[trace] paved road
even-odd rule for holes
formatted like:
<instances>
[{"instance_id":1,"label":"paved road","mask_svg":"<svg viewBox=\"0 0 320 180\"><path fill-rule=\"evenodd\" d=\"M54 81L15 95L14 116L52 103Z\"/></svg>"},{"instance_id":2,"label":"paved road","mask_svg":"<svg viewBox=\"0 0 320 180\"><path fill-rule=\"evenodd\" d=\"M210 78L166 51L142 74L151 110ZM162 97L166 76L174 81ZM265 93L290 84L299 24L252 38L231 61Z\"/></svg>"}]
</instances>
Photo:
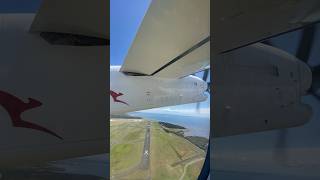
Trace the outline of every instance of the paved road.
<instances>
[{"instance_id":1,"label":"paved road","mask_svg":"<svg viewBox=\"0 0 320 180\"><path fill-rule=\"evenodd\" d=\"M185 163L185 164L190 162L191 161L195 160L196 159L202 158L202 155L201 154L197 154L195 155L190 157L186 159L176 162L170 165L173 167L174 167L183 163Z\"/></svg>"},{"instance_id":2,"label":"paved road","mask_svg":"<svg viewBox=\"0 0 320 180\"><path fill-rule=\"evenodd\" d=\"M142 155L140 164L140 168L143 169L147 169L149 168L150 160L150 128L151 124L149 121L148 124L146 126L146 131L145 136L144 147L142 153Z\"/></svg>"}]
</instances>

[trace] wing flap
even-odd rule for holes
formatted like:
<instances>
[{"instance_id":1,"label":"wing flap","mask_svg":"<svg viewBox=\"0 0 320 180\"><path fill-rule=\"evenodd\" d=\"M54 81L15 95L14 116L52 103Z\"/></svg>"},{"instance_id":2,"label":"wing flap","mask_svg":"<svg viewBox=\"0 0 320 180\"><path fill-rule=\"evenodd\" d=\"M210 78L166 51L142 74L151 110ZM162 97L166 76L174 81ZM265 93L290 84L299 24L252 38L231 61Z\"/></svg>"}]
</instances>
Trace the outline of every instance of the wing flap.
<instances>
[{"instance_id":1,"label":"wing flap","mask_svg":"<svg viewBox=\"0 0 320 180\"><path fill-rule=\"evenodd\" d=\"M189 54L183 57L175 62L171 64L162 69L159 69L159 72L154 74L154 76L158 77L167 78L178 78L186 76L194 73L204 69L210 64L210 42L208 42L196 49Z\"/></svg>"}]
</instances>

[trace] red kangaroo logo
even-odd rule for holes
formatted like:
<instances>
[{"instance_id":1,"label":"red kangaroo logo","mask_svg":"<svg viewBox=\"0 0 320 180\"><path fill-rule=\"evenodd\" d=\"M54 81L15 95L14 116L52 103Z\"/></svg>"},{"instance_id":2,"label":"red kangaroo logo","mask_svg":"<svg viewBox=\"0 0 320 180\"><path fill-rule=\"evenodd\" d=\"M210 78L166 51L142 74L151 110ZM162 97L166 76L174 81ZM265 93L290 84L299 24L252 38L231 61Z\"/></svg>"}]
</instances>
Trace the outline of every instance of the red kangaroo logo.
<instances>
[{"instance_id":1,"label":"red kangaroo logo","mask_svg":"<svg viewBox=\"0 0 320 180\"><path fill-rule=\"evenodd\" d=\"M110 89L110 94L112 97L114 102L117 102L122 103L128 105L126 102L122 101L117 99L118 97L123 95L121 92L117 93L111 90Z\"/></svg>"},{"instance_id":2,"label":"red kangaroo logo","mask_svg":"<svg viewBox=\"0 0 320 180\"><path fill-rule=\"evenodd\" d=\"M0 103L6 110L10 116L12 123L13 126L16 127L27 128L36 130L51 134L52 135L60 139L64 139L55 133L39 125L29 122L25 121L21 119L21 114L27 110L32 109L38 107L42 105L42 103L34 99L30 98L28 98L29 102L27 103L24 102L18 98L10 94L0 90Z\"/></svg>"}]
</instances>

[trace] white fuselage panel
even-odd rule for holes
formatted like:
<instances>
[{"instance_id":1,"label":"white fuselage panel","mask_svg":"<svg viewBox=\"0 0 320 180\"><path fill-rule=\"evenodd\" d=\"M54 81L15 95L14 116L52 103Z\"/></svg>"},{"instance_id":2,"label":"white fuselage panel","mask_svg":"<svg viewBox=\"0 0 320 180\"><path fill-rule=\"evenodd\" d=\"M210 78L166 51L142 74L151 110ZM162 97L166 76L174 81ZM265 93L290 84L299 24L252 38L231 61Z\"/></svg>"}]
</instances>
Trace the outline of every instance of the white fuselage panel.
<instances>
[{"instance_id":1,"label":"white fuselage panel","mask_svg":"<svg viewBox=\"0 0 320 180\"><path fill-rule=\"evenodd\" d=\"M197 77L192 75L178 79L169 79L159 78L151 76L133 76L127 75L119 71L120 67L118 66L111 66L110 71L110 114L121 114L129 112L148 109L160 107L184 104L189 103L200 102L206 100L207 96L205 92L207 88L207 83Z\"/></svg>"}]
</instances>

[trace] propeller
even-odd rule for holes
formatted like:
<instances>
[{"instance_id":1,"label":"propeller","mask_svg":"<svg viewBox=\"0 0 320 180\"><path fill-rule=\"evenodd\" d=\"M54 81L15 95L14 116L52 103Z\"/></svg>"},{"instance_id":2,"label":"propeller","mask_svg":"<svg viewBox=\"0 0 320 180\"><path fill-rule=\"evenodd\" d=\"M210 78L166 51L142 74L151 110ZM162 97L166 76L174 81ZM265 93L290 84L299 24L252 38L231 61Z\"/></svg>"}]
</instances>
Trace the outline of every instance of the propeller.
<instances>
[{"instance_id":1,"label":"propeller","mask_svg":"<svg viewBox=\"0 0 320 180\"><path fill-rule=\"evenodd\" d=\"M209 73L210 68L209 70L209 68L204 70L203 78L202 79L206 82L207 82L207 92L211 93L210 92L210 82L208 82L207 81Z\"/></svg>"},{"instance_id":2,"label":"propeller","mask_svg":"<svg viewBox=\"0 0 320 180\"><path fill-rule=\"evenodd\" d=\"M318 65L316 66L311 68L312 72L312 84L310 89L310 93L320 101L320 65Z\"/></svg>"},{"instance_id":3,"label":"propeller","mask_svg":"<svg viewBox=\"0 0 320 180\"><path fill-rule=\"evenodd\" d=\"M302 34L298 48L296 55L296 57L306 63L310 68L312 72L312 83L309 93L319 100L320 100L319 90L320 86L319 82L320 78L320 65L315 66L311 66L308 61L309 59L311 50L312 50L316 28L315 26L308 26L310 27L306 27L303 31Z\"/></svg>"},{"instance_id":4,"label":"propeller","mask_svg":"<svg viewBox=\"0 0 320 180\"><path fill-rule=\"evenodd\" d=\"M207 86L207 90L206 91L210 93L210 82L208 82L207 81L209 73L210 68L206 68L203 72L202 80L206 82L207 82ZM197 102L196 107L197 112L199 113L200 111L200 102Z\"/></svg>"},{"instance_id":5,"label":"propeller","mask_svg":"<svg viewBox=\"0 0 320 180\"><path fill-rule=\"evenodd\" d=\"M208 76L209 72L209 69L205 69L204 71L203 78L201 78L205 81L207 81Z\"/></svg>"},{"instance_id":6,"label":"propeller","mask_svg":"<svg viewBox=\"0 0 320 180\"><path fill-rule=\"evenodd\" d=\"M313 45L315 35L316 31L316 27L314 26L310 26L303 29L301 36L296 53L296 57L300 60L307 64L310 68L312 72L312 83L311 88L310 88L308 93L312 95L319 100L320 100L320 65L318 65L313 67L308 63ZM288 158L287 157L286 147L288 143L287 142L287 138L288 130L286 129L282 129L278 131L276 139L275 148L273 155L274 159L281 163L285 163ZM266 44L273 46L272 42L267 40L267 41L262 42Z\"/></svg>"},{"instance_id":7,"label":"propeller","mask_svg":"<svg viewBox=\"0 0 320 180\"><path fill-rule=\"evenodd\" d=\"M288 130L284 128L284 129L278 131L276 135L276 139L275 148L273 152L273 158L279 162L281 163L285 163L287 160L288 159L287 154L286 148L287 144L287 132Z\"/></svg>"}]
</instances>

